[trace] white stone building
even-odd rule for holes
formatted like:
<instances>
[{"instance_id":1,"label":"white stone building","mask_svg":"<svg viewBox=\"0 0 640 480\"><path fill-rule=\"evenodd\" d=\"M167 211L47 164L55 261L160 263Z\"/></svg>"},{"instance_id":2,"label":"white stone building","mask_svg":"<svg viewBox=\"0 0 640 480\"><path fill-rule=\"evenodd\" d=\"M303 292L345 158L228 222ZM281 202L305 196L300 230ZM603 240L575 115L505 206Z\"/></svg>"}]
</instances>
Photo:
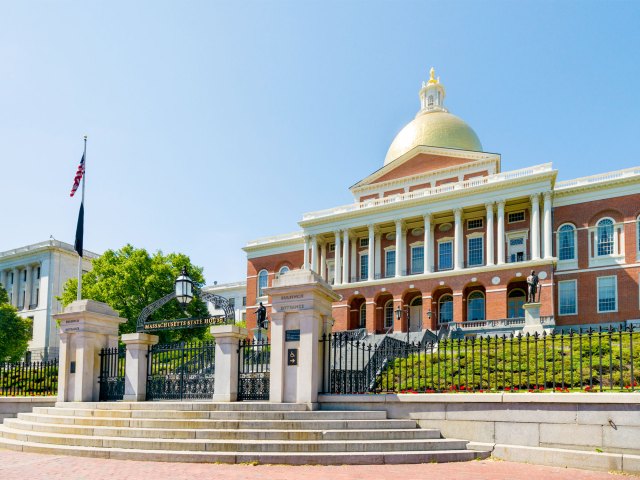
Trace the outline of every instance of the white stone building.
<instances>
[{"instance_id":1,"label":"white stone building","mask_svg":"<svg viewBox=\"0 0 640 480\"><path fill-rule=\"evenodd\" d=\"M62 312L62 304L55 298L61 295L66 281L77 276L78 258L73 246L64 242L52 239L47 241L0 252L0 283L7 290L10 301L18 310L20 315L31 319L33 324L33 335L28 347L33 361L57 356L59 341L57 326L51 315ZM91 261L99 255L85 250L83 260L83 271L90 271Z\"/></svg>"},{"instance_id":2,"label":"white stone building","mask_svg":"<svg viewBox=\"0 0 640 480\"><path fill-rule=\"evenodd\" d=\"M246 302L247 300L246 281L240 281L224 284L216 284L204 287L203 292L212 293L220 296L226 298L234 309L236 322L242 321L246 321ZM211 314L222 314L222 312L214 309L211 304L208 304L209 310Z\"/></svg>"}]
</instances>

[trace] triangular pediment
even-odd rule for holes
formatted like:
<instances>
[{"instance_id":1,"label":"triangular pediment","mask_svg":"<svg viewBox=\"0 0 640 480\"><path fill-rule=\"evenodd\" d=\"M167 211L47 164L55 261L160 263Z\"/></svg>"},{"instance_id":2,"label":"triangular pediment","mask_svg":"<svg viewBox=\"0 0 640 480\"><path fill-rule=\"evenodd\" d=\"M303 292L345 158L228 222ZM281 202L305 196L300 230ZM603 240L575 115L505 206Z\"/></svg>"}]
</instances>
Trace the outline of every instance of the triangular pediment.
<instances>
[{"instance_id":1,"label":"triangular pediment","mask_svg":"<svg viewBox=\"0 0 640 480\"><path fill-rule=\"evenodd\" d=\"M476 164L483 165L490 163L495 164L493 169L496 174L499 170L500 158L499 154L432 147L419 146L368 176L351 187L351 191L355 194L355 192L373 185L405 179L416 178L424 179L430 175L449 170L455 170Z\"/></svg>"}]
</instances>

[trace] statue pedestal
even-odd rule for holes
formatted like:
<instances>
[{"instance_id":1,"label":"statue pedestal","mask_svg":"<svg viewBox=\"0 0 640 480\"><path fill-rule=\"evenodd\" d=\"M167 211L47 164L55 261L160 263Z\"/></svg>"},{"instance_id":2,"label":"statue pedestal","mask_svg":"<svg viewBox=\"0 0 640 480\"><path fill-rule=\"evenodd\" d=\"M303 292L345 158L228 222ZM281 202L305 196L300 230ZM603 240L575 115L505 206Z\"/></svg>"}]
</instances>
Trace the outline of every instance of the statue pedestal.
<instances>
[{"instance_id":1,"label":"statue pedestal","mask_svg":"<svg viewBox=\"0 0 640 480\"><path fill-rule=\"evenodd\" d=\"M533 335L537 332L540 336L544 333L544 329L541 323L540 316L540 311L541 303L528 303L523 305L523 307L525 314L525 325L522 331L522 335L527 335L525 334Z\"/></svg>"},{"instance_id":2,"label":"statue pedestal","mask_svg":"<svg viewBox=\"0 0 640 480\"><path fill-rule=\"evenodd\" d=\"M267 330L262 328L257 328L257 327L250 330L253 332L253 338L258 341L266 341L267 339Z\"/></svg>"}]
</instances>

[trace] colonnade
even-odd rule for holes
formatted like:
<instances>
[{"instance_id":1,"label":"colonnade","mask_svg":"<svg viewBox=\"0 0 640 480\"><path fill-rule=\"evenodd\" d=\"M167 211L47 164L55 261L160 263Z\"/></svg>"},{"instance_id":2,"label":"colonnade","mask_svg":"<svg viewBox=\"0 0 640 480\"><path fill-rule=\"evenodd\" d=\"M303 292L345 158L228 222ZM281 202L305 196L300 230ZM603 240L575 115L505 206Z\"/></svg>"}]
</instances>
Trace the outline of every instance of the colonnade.
<instances>
[{"instance_id":1,"label":"colonnade","mask_svg":"<svg viewBox=\"0 0 640 480\"><path fill-rule=\"evenodd\" d=\"M24 266L17 266L10 269L0 270L0 284L6 289L9 294L11 304L17 308L30 309L33 301L37 300L33 295L33 281L34 271L41 265L37 264L29 264ZM23 289L25 293L23 302L20 296ZM26 280L22 279L26 276Z\"/></svg>"},{"instance_id":2,"label":"colonnade","mask_svg":"<svg viewBox=\"0 0 640 480\"><path fill-rule=\"evenodd\" d=\"M356 281L371 281L381 278L381 266L383 255L381 249L381 231L376 223L367 223L367 236L356 236L351 233L354 228L338 229L331 231L332 237L320 243L318 234L305 235L304 240L304 268L317 272L328 281L327 257L328 259L327 244L335 243L335 253L333 267L334 285L346 284ZM552 211L551 192L530 195L529 250L531 260L548 259L552 258ZM495 202L488 202L484 205L486 218L483 266L501 265L507 263L506 252L507 238L505 234L505 208L506 200L502 199ZM409 274L406 264L407 231L405 219L399 218L394 221L395 225L395 269L393 273L385 272L385 277L401 277ZM454 218L453 271L465 269L464 223L464 213L462 208L455 208L452 212ZM411 274L430 273L434 271L434 231L433 212L424 212L423 217L424 238L423 242L424 251L423 272L412 271ZM358 275L357 248L356 241L368 237L367 278L362 278ZM542 195L542 223L540 216L540 199ZM494 210L496 224L494 237Z\"/></svg>"}]
</instances>

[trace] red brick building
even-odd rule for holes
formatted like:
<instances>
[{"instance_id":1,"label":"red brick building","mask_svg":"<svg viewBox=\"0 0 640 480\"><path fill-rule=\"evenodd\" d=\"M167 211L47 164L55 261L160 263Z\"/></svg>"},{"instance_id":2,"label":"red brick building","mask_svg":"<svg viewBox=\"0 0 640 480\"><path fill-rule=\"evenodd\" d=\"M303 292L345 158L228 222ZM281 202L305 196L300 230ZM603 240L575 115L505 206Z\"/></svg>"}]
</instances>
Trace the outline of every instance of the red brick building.
<instances>
[{"instance_id":1,"label":"red brick building","mask_svg":"<svg viewBox=\"0 0 640 480\"><path fill-rule=\"evenodd\" d=\"M343 299L333 305L334 330L365 328L370 332L436 330L441 324L456 325L464 332L486 332L518 329L523 322L527 274L532 270L538 271L541 287L541 314L545 327L604 325L640 319L640 270L640 167L556 183L557 172L549 163L518 170L502 171L500 154L483 152L480 141L470 126L444 108L445 89L432 74L419 91L421 106L417 116L394 138L382 167L351 187L354 203L305 214L299 224L303 231L251 241L244 249L247 254L247 304L271 303L261 290L289 269L310 268L324 278ZM256 325L252 312L246 320L250 328ZM395 312L399 308L404 312L399 319Z\"/></svg>"}]
</instances>

